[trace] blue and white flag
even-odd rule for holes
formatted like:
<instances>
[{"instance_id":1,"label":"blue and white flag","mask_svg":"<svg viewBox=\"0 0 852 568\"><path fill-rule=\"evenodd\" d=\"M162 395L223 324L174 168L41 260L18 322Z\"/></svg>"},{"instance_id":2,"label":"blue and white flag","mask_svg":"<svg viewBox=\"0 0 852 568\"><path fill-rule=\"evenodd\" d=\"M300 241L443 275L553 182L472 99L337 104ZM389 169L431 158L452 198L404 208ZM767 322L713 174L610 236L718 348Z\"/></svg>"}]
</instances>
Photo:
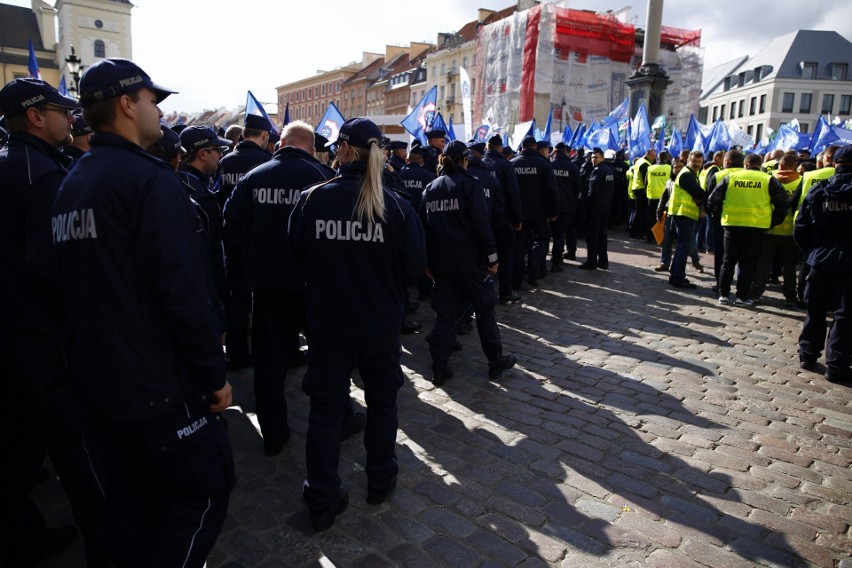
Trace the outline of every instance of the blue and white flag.
<instances>
[{"instance_id":1,"label":"blue and white flag","mask_svg":"<svg viewBox=\"0 0 852 568\"><path fill-rule=\"evenodd\" d=\"M818 116L817 124L814 129L809 149L812 156L816 156L816 154L823 151L830 144L829 139L831 132L831 127L823 115Z\"/></svg>"},{"instance_id":2,"label":"blue and white flag","mask_svg":"<svg viewBox=\"0 0 852 568\"><path fill-rule=\"evenodd\" d=\"M441 130L448 133L449 137L449 130L447 125L443 118L442 114L439 111L435 116L430 128L427 130Z\"/></svg>"},{"instance_id":3,"label":"blue and white flag","mask_svg":"<svg viewBox=\"0 0 852 568\"><path fill-rule=\"evenodd\" d=\"M550 141L553 116L553 110L552 105L549 113L546 123L544 131L542 133L540 140Z\"/></svg>"},{"instance_id":4,"label":"blue and white flag","mask_svg":"<svg viewBox=\"0 0 852 568\"><path fill-rule=\"evenodd\" d=\"M447 126L447 138L451 141L452 141L456 140L456 136L454 132L453 120L451 115L449 122Z\"/></svg>"},{"instance_id":5,"label":"blue and white flag","mask_svg":"<svg viewBox=\"0 0 852 568\"><path fill-rule=\"evenodd\" d=\"M283 126L285 126L291 122L291 120L289 110L289 102L285 104L285 109L284 113Z\"/></svg>"},{"instance_id":6,"label":"blue and white flag","mask_svg":"<svg viewBox=\"0 0 852 568\"><path fill-rule=\"evenodd\" d=\"M433 86L423 97L417 105L406 118L402 120L400 124L414 137L420 140L421 144L427 145L428 141L425 135L426 131L431 128L436 115L437 91L437 86Z\"/></svg>"},{"instance_id":7,"label":"blue and white flag","mask_svg":"<svg viewBox=\"0 0 852 568\"><path fill-rule=\"evenodd\" d=\"M479 143L483 142L487 142L491 130L489 124L483 124L477 128L474 134L473 138L475 142Z\"/></svg>"},{"instance_id":8,"label":"blue and white flag","mask_svg":"<svg viewBox=\"0 0 852 568\"><path fill-rule=\"evenodd\" d=\"M340 128L345 121L343 116L333 102L330 102L328 108L316 128L316 132L332 143L337 140Z\"/></svg>"},{"instance_id":9,"label":"blue and white flag","mask_svg":"<svg viewBox=\"0 0 852 568\"><path fill-rule=\"evenodd\" d=\"M629 117L629 97L627 97L615 108L609 113L607 117L603 119L603 124L608 125L614 122L616 123L626 119Z\"/></svg>"},{"instance_id":10,"label":"blue and white flag","mask_svg":"<svg viewBox=\"0 0 852 568\"><path fill-rule=\"evenodd\" d=\"M268 115L266 111L263 107L251 92L252 91L247 91L247 98L245 112L246 116L251 115L263 117L269 124L276 137L280 137L280 132Z\"/></svg>"},{"instance_id":11,"label":"blue and white flag","mask_svg":"<svg viewBox=\"0 0 852 568\"><path fill-rule=\"evenodd\" d=\"M31 38L28 42L29 53L28 62L28 68L29 76L37 79L41 79L41 76L33 45Z\"/></svg>"},{"instance_id":12,"label":"blue and white flag","mask_svg":"<svg viewBox=\"0 0 852 568\"><path fill-rule=\"evenodd\" d=\"M564 127L564 130L562 134L561 142L565 144L570 146L573 137L573 133L569 125L566 124Z\"/></svg>"},{"instance_id":13,"label":"blue and white flag","mask_svg":"<svg viewBox=\"0 0 852 568\"><path fill-rule=\"evenodd\" d=\"M573 134L571 139L570 146L575 149L582 147L581 145L584 139L586 129L585 124L581 123L575 130Z\"/></svg>"},{"instance_id":14,"label":"blue and white flag","mask_svg":"<svg viewBox=\"0 0 852 568\"><path fill-rule=\"evenodd\" d=\"M691 150L695 149L695 142L701 132L700 126L694 116L694 114L691 114L687 130L685 136L684 147ZM700 150L703 151L703 146Z\"/></svg>"},{"instance_id":15,"label":"blue and white flag","mask_svg":"<svg viewBox=\"0 0 852 568\"><path fill-rule=\"evenodd\" d=\"M649 124L645 104L641 103L636 115L633 120L632 127L630 145L631 156L635 157L643 155L652 148L651 141L651 129Z\"/></svg>"},{"instance_id":16,"label":"blue and white flag","mask_svg":"<svg viewBox=\"0 0 852 568\"><path fill-rule=\"evenodd\" d=\"M65 76L63 75L60 80L60 82L57 90L60 94L64 96L68 96L68 92L66 83Z\"/></svg>"},{"instance_id":17,"label":"blue and white flag","mask_svg":"<svg viewBox=\"0 0 852 568\"><path fill-rule=\"evenodd\" d=\"M721 119L718 119L713 125L704 150L706 156L717 151L728 151L731 145L731 142L727 127Z\"/></svg>"},{"instance_id":18,"label":"blue and white flag","mask_svg":"<svg viewBox=\"0 0 852 568\"><path fill-rule=\"evenodd\" d=\"M655 150L658 154L665 151L665 131L661 129L658 135L655 146Z\"/></svg>"},{"instance_id":19,"label":"blue and white flag","mask_svg":"<svg viewBox=\"0 0 852 568\"><path fill-rule=\"evenodd\" d=\"M680 133L677 129L673 127L671 137L669 143L667 147L668 152L674 157L678 157L683 148L683 142L682 137Z\"/></svg>"}]
</instances>

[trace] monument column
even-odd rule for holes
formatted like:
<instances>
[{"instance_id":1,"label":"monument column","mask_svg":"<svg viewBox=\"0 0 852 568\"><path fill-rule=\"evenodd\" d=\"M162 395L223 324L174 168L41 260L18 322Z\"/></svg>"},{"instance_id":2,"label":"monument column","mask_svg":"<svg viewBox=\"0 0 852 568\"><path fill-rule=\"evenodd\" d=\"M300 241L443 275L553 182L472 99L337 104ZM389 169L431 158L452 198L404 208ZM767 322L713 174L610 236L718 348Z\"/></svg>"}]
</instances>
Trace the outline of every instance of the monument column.
<instances>
[{"instance_id":1,"label":"monument column","mask_svg":"<svg viewBox=\"0 0 852 568\"><path fill-rule=\"evenodd\" d=\"M664 112L664 104L665 90L671 82L666 72L659 64L659 57L663 0L648 0L647 8L642 65L624 82L628 85L630 100L630 115L634 116L643 101L650 120Z\"/></svg>"}]
</instances>

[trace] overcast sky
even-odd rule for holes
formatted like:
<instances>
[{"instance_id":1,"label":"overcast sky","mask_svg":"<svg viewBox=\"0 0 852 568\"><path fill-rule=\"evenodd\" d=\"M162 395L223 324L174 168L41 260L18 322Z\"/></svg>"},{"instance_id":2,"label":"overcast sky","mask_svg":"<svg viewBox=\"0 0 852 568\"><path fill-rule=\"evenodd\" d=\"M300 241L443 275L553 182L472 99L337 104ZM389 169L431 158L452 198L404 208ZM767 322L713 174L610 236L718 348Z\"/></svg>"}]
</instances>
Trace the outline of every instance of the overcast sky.
<instances>
[{"instance_id":1,"label":"overcast sky","mask_svg":"<svg viewBox=\"0 0 852 568\"><path fill-rule=\"evenodd\" d=\"M405 45L412 41L435 42L437 32L453 32L476 17L476 7L502 9L512 5L511 0L430 0L426 2L375 0L368 2L337 0L283 2L279 0L243 0L236 2L201 0L133 0L133 58L156 82L181 92L163 102L163 111L195 111L207 108L234 107L245 103L245 90L251 90L262 102L276 102L275 87L315 73L319 69L328 70L360 59L362 51L384 52L385 44ZM799 29L834 30L852 40L852 3L848 0L828 0L806 3L796 0L775 0L771 3L727 0L669 0L664 3L663 25L702 30L702 46L705 50L705 69L742 55L753 55L774 37ZM569 0L568 7L601 11L621 8L631 3L605 0ZM634 25L644 27L646 1L633 2ZM30 6L30 0L1 0L5 3Z\"/></svg>"}]
</instances>

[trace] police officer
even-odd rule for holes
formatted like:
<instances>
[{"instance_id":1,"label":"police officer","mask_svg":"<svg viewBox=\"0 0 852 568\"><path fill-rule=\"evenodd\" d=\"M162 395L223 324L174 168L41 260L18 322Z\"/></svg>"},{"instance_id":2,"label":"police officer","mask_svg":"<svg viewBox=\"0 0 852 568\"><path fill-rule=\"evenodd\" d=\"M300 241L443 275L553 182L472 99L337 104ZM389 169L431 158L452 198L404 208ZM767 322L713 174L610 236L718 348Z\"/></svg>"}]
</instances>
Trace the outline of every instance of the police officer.
<instances>
[{"instance_id":1,"label":"police officer","mask_svg":"<svg viewBox=\"0 0 852 568\"><path fill-rule=\"evenodd\" d=\"M651 148L633 164L633 175L630 188L633 194L634 204L634 211L631 219L630 230L630 237L636 239L649 239L650 224L647 215L648 208L647 201L648 172L651 165L656 160L656 150Z\"/></svg>"},{"instance_id":2,"label":"police officer","mask_svg":"<svg viewBox=\"0 0 852 568\"><path fill-rule=\"evenodd\" d=\"M614 189L614 176L605 159L605 154L601 149L596 147L591 150L591 161L593 168L590 174L588 183L579 197L585 206L586 222L587 260L577 267L586 270L605 269L609 268L607 249L607 218L610 212ZM615 155L613 150L606 150L611 153L613 159Z\"/></svg>"},{"instance_id":3,"label":"police officer","mask_svg":"<svg viewBox=\"0 0 852 568\"><path fill-rule=\"evenodd\" d=\"M148 75L128 59L103 59L87 69L80 82L80 95L86 121L94 131L91 151L62 183L53 207L52 230L70 349L70 372L78 402L87 414L86 447L104 494L110 550L116 566L202 566L223 525L234 477L233 459L220 412L231 404L231 388L226 380L219 325L208 298L196 234L201 225L182 186L168 165L142 150L161 138L159 102L173 92L154 84Z\"/></svg>"},{"instance_id":4,"label":"police officer","mask_svg":"<svg viewBox=\"0 0 852 568\"><path fill-rule=\"evenodd\" d=\"M409 197L413 209L418 210L423 191L428 184L436 178L435 174L427 169L424 164L424 159L423 157L424 149L418 144L412 146L408 154L408 162L399 171L399 176L406 193Z\"/></svg>"},{"instance_id":5,"label":"police officer","mask_svg":"<svg viewBox=\"0 0 852 568\"><path fill-rule=\"evenodd\" d=\"M656 217L656 213L660 198L662 197L667 182L671 177L671 171L670 154L666 151L662 151L657 155L657 159L655 163L650 165L648 169L648 178L646 192L647 202L646 219L649 227L653 226L653 221Z\"/></svg>"},{"instance_id":6,"label":"police officer","mask_svg":"<svg viewBox=\"0 0 852 568\"><path fill-rule=\"evenodd\" d=\"M73 167L85 153L89 151L90 147L89 141L92 132L85 120L80 109L78 109L73 112L73 122L71 132L73 140L70 144L63 146L62 151L64 154L74 159Z\"/></svg>"},{"instance_id":7,"label":"police officer","mask_svg":"<svg viewBox=\"0 0 852 568\"><path fill-rule=\"evenodd\" d=\"M424 156L425 165L430 172L436 173L439 159L443 148L446 144L446 131L437 127L427 131L425 134L427 139L427 145L425 149Z\"/></svg>"},{"instance_id":8,"label":"police officer","mask_svg":"<svg viewBox=\"0 0 852 568\"><path fill-rule=\"evenodd\" d=\"M513 284L519 286L524 277L524 259L526 255L526 281L533 287L537 287L537 280L543 276L541 272L551 235L548 223L557 217L558 211L555 180L550 162L537 151L537 142L534 137L528 136L523 139L521 153L511 161L518 181L524 217L522 239L516 248L515 259L516 264Z\"/></svg>"},{"instance_id":9,"label":"police officer","mask_svg":"<svg viewBox=\"0 0 852 568\"><path fill-rule=\"evenodd\" d=\"M317 162L313 154L314 132L310 125L302 121L293 121L286 126L282 135L283 144L271 160L254 168L241 179L226 204L224 234L229 263L229 275L238 293L253 293L255 301L252 341L256 409L266 456L278 455L290 438L285 390L285 379L293 354L298 351L300 330L305 329L305 281L303 267L291 250L284 231L302 189L333 178L334 170Z\"/></svg>"},{"instance_id":10,"label":"police officer","mask_svg":"<svg viewBox=\"0 0 852 568\"><path fill-rule=\"evenodd\" d=\"M700 185L699 176L703 163L703 153L699 151L692 151L689 155L689 159L686 165L678 174L674 182L668 204L668 229L676 238L677 244L670 271L669 284L676 287L689 289L696 288L695 284L686 279L686 263L694 242L694 231L700 217L700 208L704 201L705 195ZM666 244L664 248L671 246ZM666 250L664 254L670 252Z\"/></svg>"},{"instance_id":11,"label":"police officer","mask_svg":"<svg viewBox=\"0 0 852 568\"><path fill-rule=\"evenodd\" d=\"M400 330L405 308L405 287L418 281L425 269L425 247L422 226L407 201L381 186L386 157L380 146L381 131L367 118L356 118L345 121L334 144L340 166L339 175L326 183L303 191L290 218L288 235L297 257L304 259L307 297L307 318L311 336L308 369L302 385L311 402L306 447L307 478L303 495L308 504L314 530L327 530L348 504L348 493L342 489L338 471L342 417L341 409L349 397L351 369L358 367L364 385L367 413L364 443L366 448L367 502L374 505L384 502L395 488L398 471L395 446L398 423L396 404L397 391L405 381L399 363L401 349Z\"/></svg>"},{"instance_id":12,"label":"police officer","mask_svg":"<svg viewBox=\"0 0 852 568\"><path fill-rule=\"evenodd\" d=\"M523 215L517 178L512 165L509 160L505 158L502 152L502 137L497 134L488 139L486 149L482 161L484 166L499 182L503 196L502 200L505 208L506 224L494 229L498 255L501 260L502 268L498 274L500 304L510 304L520 302L523 298L513 291L513 276L515 268L514 250L517 242L521 237L521 231L523 227Z\"/></svg>"},{"instance_id":13,"label":"police officer","mask_svg":"<svg viewBox=\"0 0 852 568\"><path fill-rule=\"evenodd\" d=\"M0 472L0 558L7 566L31 566L71 544L78 536L73 526L46 528L44 518L30 498L30 491L40 482L46 447L70 500L75 520L85 539L87 565L101 566L110 564L105 541L102 496L89 467L82 436L83 418L71 400L74 391L66 371L67 343L61 323L61 306L56 289L50 230L52 201L73 160L58 150L71 141L72 110L78 101L59 94L54 88L39 79L23 78L11 81L0 92L0 108L10 132L9 145L0 151L0 309L0 375L7 398L11 401L0 416L0 451L6 458Z\"/></svg>"},{"instance_id":14,"label":"police officer","mask_svg":"<svg viewBox=\"0 0 852 568\"><path fill-rule=\"evenodd\" d=\"M714 277L717 284L712 288L715 292L719 291L719 284L724 254L724 232L719 215L715 214L712 208L708 208L710 231L712 238L712 247L714 254ZM712 194L718 184L730 174L743 169L744 158L743 154L736 150L730 150L724 154L723 169L708 174L707 179L705 193L708 196Z\"/></svg>"},{"instance_id":15,"label":"police officer","mask_svg":"<svg viewBox=\"0 0 852 568\"><path fill-rule=\"evenodd\" d=\"M563 258L576 259L576 240L574 222L580 190L580 171L568 156L567 149L564 143L560 142L555 147L555 152L552 161L553 170L556 182L558 202L558 215L555 221L551 222L551 230L553 237L553 242L551 254L551 272L562 272ZM567 256L563 256L568 235L572 235L573 239L568 240Z\"/></svg>"},{"instance_id":16,"label":"police officer","mask_svg":"<svg viewBox=\"0 0 852 568\"><path fill-rule=\"evenodd\" d=\"M799 355L802 368L813 369L824 347L826 351L825 378L833 382L852 382L852 328L850 324L852 305L852 216L852 144L837 149L833 156L835 175L812 189L805 197L794 227L794 239L807 256L807 262L810 267L805 293L807 313L799 340ZM834 310L833 319L826 344L826 312Z\"/></svg>"},{"instance_id":17,"label":"police officer","mask_svg":"<svg viewBox=\"0 0 852 568\"><path fill-rule=\"evenodd\" d=\"M272 124L264 117L247 113L244 120L244 127L241 131L242 140L226 155L219 161L220 187L216 194L217 200L222 208L241 178L254 167L269 161L271 154L266 148L271 137ZM227 318L226 352L228 369L235 370L252 365L252 361L249 348L248 335L249 322L252 310L252 297L250 292L240 290L239 284L232 280L230 266L227 272L227 292L224 302ZM231 264L226 257L226 266Z\"/></svg>"},{"instance_id":18,"label":"police officer","mask_svg":"<svg viewBox=\"0 0 852 568\"><path fill-rule=\"evenodd\" d=\"M407 143L403 141L391 141L388 146L390 151L389 164L393 167L395 172L399 172L406 166L406 155L408 147Z\"/></svg>"},{"instance_id":19,"label":"police officer","mask_svg":"<svg viewBox=\"0 0 852 568\"><path fill-rule=\"evenodd\" d=\"M495 378L516 364L515 356L504 356L495 314L497 299L492 276L498 272L498 256L492 231L488 199L481 183L466 172L468 162L466 145L459 141L453 141L446 145L442 154L440 168L441 175L425 189L420 210L420 217L426 230L429 271L435 280L432 305L436 313L435 326L431 334L430 351L432 360L433 384L440 386L454 376L448 362L455 339L454 334L455 325L471 303L474 307L478 334L483 351L489 361L488 372L490 378Z\"/></svg>"},{"instance_id":20,"label":"police officer","mask_svg":"<svg viewBox=\"0 0 852 568\"><path fill-rule=\"evenodd\" d=\"M722 268L719 279L719 304L731 304L729 296L735 268L739 263L735 306L752 307L754 303L749 296L764 233L771 227L783 221L789 207L789 198L786 191L775 178L761 171L761 160L759 155L751 154L745 158L745 169L731 173L718 184L708 198L708 206L719 218L724 231L724 254Z\"/></svg>"}]
</instances>

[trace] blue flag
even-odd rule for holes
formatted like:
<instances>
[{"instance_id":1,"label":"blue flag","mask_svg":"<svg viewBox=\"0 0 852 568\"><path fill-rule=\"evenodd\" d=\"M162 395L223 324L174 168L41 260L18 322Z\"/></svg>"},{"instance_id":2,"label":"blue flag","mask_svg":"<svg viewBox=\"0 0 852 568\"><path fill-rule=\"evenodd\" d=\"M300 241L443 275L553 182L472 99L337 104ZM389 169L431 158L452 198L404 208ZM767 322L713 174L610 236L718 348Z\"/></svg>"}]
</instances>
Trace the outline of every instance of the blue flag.
<instances>
[{"instance_id":1,"label":"blue flag","mask_svg":"<svg viewBox=\"0 0 852 568\"><path fill-rule=\"evenodd\" d=\"M671 138L667 147L668 151L673 156L678 156L683 148L683 143L681 135L677 128L673 128L672 131Z\"/></svg>"},{"instance_id":2,"label":"blue flag","mask_svg":"<svg viewBox=\"0 0 852 568\"><path fill-rule=\"evenodd\" d=\"M439 111L435 116L432 122L431 127L426 130L443 130L444 132L448 132L448 128L446 123L443 118L443 117Z\"/></svg>"},{"instance_id":3,"label":"blue flag","mask_svg":"<svg viewBox=\"0 0 852 568\"><path fill-rule=\"evenodd\" d=\"M285 106L284 118L283 122L283 126L285 126L291 122L291 120L289 110L289 101Z\"/></svg>"},{"instance_id":4,"label":"blue flag","mask_svg":"<svg viewBox=\"0 0 852 568\"><path fill-rule=\"evenodd\" d=\"M277 137L280 136L280 131L276 127L263 107L250 91L247 91L247 98L245 110L245 116L251 115L263 117L269 125L271 129Z\"/></svg>"},{"instance_id":5,"label":"blue flag","mask_svg":"<svg viewBox=\"0 0 852 568\"><path fill-rule=\"evenodd\" d=\"M573 137L573 133L569 125L565 124L562 136L561 142L565 144L570 146Z\"/></svg>"},{"instance_id":6,"label":"blue flag","mask_svg":"<svg viewBox=\"0 0 852 568\"><path fill-rule=\"evenodd\" d=\"M452 115L448 124L447 131L447 136L450 141L452 141L456 140L456 138L453 127L453 124Z\"/></svg>"},{"instance_id":7,"label":"blue flag","mask_svg":"<svg viewBox=\"0 0 852 568\"><path fill-rule=\"evenodd\" d=\"M549 112L544 131L543 131L541 139L550 142L553 114L553 110L552 105Z\"/></svg>"},{"instance_id":8,"label":"blue flag","mask_svg":"<svg viewBox=\"0 0 852 568\"><path fill-rule=\"evenodd\" d=\"M798 132L793 128L786 124L782 124L779 129L775 139L772 144L773 148L771 149L781 149L785 151L792 149L798 144L799 140Z\"/></svg>"},{"instance_id":9,"label":"blue flag","mask_svg":"<svg viewBox=\"0 0 852 568\"><path fill-rule=\"evenodd\" d=\"M652 148L650 135L651 131L646 109L644 103L641 103L632 124L631 136L630 144L631 156L640 156L646 153Z\"/></svg>"},{"instance_id":10,"label":"blue flag","mask_svg":"<svg viewBox=\"0 0 852 568\"><path fill-rule=\"evenodd\" d=\"M809 148L811 155L814 156L818 153L823 151L829 144L827 141L831 128L824 116L820 115L818 118L811 140Z\"/></svg>"},{"instance_id":11,"label":"blue flag","mask_svg":"<svg viewBox=\"0 0 852 568\"><path fill-rule=\"evenodd\" d=\"M695 147L695 142L701 131L700 127L698 123L693 114L690 117L689 124L685 136L684 147L693 150ZM703 151L703 147L701 150Z\"/></svg>"},{"instance_id":12,"label":"blue flag","mask_svg":"<svg viewBox=\"0 0 852 568\"><path fill-rule=\"evenodd\" d=\"M706 155L708 155L717 151L728 151L731 145L731 142L727 127L721 119L717 119L717 120L712 127L704 150Z\"/></svg>"},{"instance_id":13,"label":"blue flag","mask_svg":"<svg viewBox=\"0 0 852 568\"><path fill-rule=\"evenodd\" d=\"M437 86L433 86L423 97L417 105L412 111L400 124L414 137L420 140L421 144L427 145L428 141L425 135L426 130L432 127L436 112L437 94Z\"/></svg>"},{"instance_id":14,"label":"blue flag","mask_svg":"<svg viewBox=\"0 0 852 568\"><path fill-rule=\"evenodd\" d=\"M629 97L627 97L617 107L613 109L603 121L606 126L614 122L616 123L628 118L629 112Z\"/></svg>"},{"instance_id":15,"label":"blue flag","mask_svg":"<svg viewBox=\"0 0 852 568\"><path fill-rule=\"evenodd\" d=\"M576 149L582 147L581 145L584 138L586 129L585 124L580 124L576 129L573 134L570 145L571 147Z\"/></svg>"},{"instance_id":16,"label":"blue flag","mask_svg":"<svg viewBox=\"0 0 852 568\"><path fill-rule=\"evenodd\" d=\"M596 132L601 129L600 122L593 122L587 131L583 135L582 139L578 141L579 147L584 147L590 149L594 147L591 142L595 137Z\"/></svg>"},{"instance_id":17,"label":"blue flag","mask_svg":"<svg viewBox=\"0 0 852 568\"><path fill-rule=\"evenodd\" d=\"M33 44L31 38L28 42L29 53L28 64L28 68L29 76L37 79L41 79L41 76L37 60L35 54Z\"/></svg>"},{"instance_id":18,"label":"blue flag","mask_svg":"<svg viewBox=\"0 0 852 568\"><path fill-rule=\"evenodd\" d=\"M608 127L601 127L599 122L594 122L585 138L585 145L590 148L599 147L597 148L606 149L609 147L610 130Z\"/></svg>"},{"instance_id":19,"label":"blue flag","mask_svg":"<svg viewBox=\"0 0 852 568\"><path fill-rule=\"evenodd\" d=\"M316 129L317 133L324 137L330 142L335 142L338 136L340 127L346 121L334 103L330 102L327 110L321 119Z\"/></svg>"},{"instance_id":20,"label":"blue flag","mask_svg":"<svg viewBox=\"0 0 852 568\"><path fill-rule=\"evenodd\" d=\"M502 146L508 146L509 142L508 141L508 133L503 133L502 138Z\"/></svg>"},{"instance_id":21,"label":"blue flag","mask_svg":"<svg viewBox=\"0 0 852 568\"><path fill-rule=\"evenodd\" d=\"M811 141L811 134L799 132L799 139L793 149L797 150L797 151L805 149L809 149Z\"/></svg>"},{"instance_id":22,"label":"blue flag","mask_svg":"<svg viewBox=\"0 0 852 568\"><path fill-rule=\"evenodd\" d=\"M610 132L608 140L608 148L617 152L620 148L619 135L618 127L618 123L614 122L609 125L609 130Z\"/></svg>"},{"instance_id":23,"label":"blue flag","mask_svg":"<svg viewBox=\"0 0 852 568\"><path fill-rule=\"evenodd\" d=\"M486 124L483 124L476 129L474 135L474 141L478 143L487 142L489 136L490 130L490 126Z\"/></svg>"},{"instance_id":24,"label":"blue flag","mask_svg":"<svg viewBox=\"0 0 852 568\"><path fill-rule=\"evenodd\" d=\"M65 76L63 75L60 80L59 86L57 90L60 94L64 96L68 96L68 92L66 83Z\"/></svg>"},{"instance_id":25,"label":"blue flag","mask_svg":"<svg viewBox=\"0 0 852 568\"><path fill-rule=\"evenodd\" d=\"M661 129L658 135L655 146L655 150L658 154L665 151L665 134L664 129Z\"/></svg>"}]
</instances>

